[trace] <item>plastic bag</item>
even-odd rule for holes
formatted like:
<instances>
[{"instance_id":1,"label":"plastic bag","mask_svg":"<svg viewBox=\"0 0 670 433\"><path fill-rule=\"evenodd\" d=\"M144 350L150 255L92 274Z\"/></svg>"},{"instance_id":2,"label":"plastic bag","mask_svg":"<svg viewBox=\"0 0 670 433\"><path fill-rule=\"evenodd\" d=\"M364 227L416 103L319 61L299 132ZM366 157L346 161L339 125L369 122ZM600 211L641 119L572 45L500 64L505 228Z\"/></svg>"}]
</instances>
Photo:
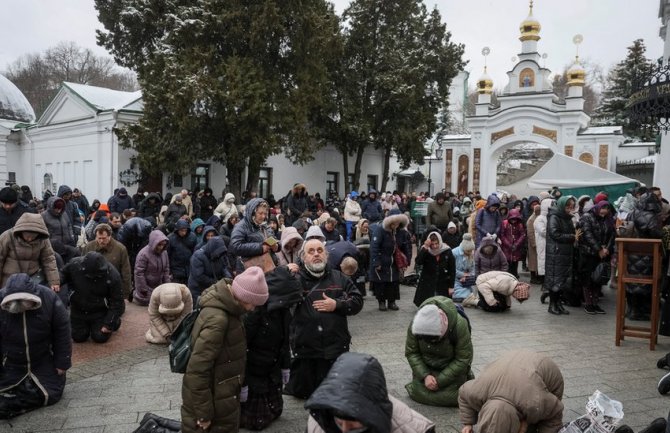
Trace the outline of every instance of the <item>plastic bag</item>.
<instances>
[{"instance_id":1,"label":"plastic bag","mask_svg":"<svg viewBox=\"0 0 670 433\"><path fill-rule=\"evenodd\" d=\"M583 416L567 424L559 433L609 433L614 432L619 423L623 418L624 414L622 404L618 401L611 399L596 389L586 405L586 415Z\"/></svg>"}]
</instances>

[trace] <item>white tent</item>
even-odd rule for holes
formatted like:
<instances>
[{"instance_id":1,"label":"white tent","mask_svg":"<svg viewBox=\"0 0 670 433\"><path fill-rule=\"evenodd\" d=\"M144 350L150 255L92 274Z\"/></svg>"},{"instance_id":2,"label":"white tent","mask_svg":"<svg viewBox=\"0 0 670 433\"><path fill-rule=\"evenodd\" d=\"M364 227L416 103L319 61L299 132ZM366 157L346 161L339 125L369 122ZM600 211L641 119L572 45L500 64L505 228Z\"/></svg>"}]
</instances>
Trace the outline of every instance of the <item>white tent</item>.
<instances>
[{"instance_id":1,"label":"white tent","mask_svg":"<svg viewBox=\"0 0 670 433\"><path fill-rule=\"evenodd\" d=\"M576 197L586 195L593 197L600 192L608 193L608 199L611 203L625 194L628 189L641 185L639 181L611 172L562 154L555 154L552 158L528 180L527 184L530 189L550 191L554 186L560 188L564 195L572 195Z\"/></svg>"},{"instance_id":2,"label":"white tent","mask_svg":"<svg viewBox=\"0 0 670 433\"><path fill-rule=\"evenodd\" d=\"M530 178L528 180L527 184L529 188L540 190L549 190L555 186L562 189L581 188L595 188L626 184L639 184L638 181L598 167L596 166L562 154L554 154L552 158Z\"/></svg>"}]
</instances>

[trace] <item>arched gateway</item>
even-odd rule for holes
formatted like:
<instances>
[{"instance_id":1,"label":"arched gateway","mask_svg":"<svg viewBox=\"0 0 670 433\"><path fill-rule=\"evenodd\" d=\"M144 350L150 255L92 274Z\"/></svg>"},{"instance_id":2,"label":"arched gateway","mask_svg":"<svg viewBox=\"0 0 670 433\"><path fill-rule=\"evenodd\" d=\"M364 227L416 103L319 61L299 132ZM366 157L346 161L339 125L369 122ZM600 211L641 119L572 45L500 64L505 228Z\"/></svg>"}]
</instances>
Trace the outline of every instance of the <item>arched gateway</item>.
<instances>
[{"instance_id":1,"label":"arched gateway","mask_svg":"<svg viewBox=\"0 0 670 433\"><path fill-rule=\"evenodd\" d=\"M615 166L615 151L623 141L621 127L588 127L590 118L584 111L583 87L585 80L585 72L577 57L568 72L568 95L563 103L559 102L550 82L550 71L540 65L541 58L537 46L541 24L532 16L532 0L529 15L520 25L522 48L515 66L508 73L508 83L498 98L499 106L493 107L490 102L494 83L485 71L477 83L478 99L474 115L467 118L470 135L444 136L442 142L445 147L445 157L442 161L444 188L448 191L461 193L467 181L467 191L480 191L484 195L496 191L496 176L497 160L502 151L515 145L525 143L536 143L550 149L555 153L565 154L608 170ZM469 163L464 172L463 160Z\"/></svg>"}]
</instances>

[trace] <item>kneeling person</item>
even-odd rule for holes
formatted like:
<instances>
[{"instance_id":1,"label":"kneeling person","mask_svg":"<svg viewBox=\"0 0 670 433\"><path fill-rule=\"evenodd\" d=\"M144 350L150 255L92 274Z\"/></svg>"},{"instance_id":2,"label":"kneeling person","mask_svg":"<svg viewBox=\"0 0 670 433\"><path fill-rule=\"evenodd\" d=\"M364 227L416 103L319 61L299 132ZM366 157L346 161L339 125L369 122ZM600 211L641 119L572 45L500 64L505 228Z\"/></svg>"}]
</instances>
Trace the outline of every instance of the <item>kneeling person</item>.
<instances>
[{"instance_id":1,"label":"kneeling person","mask_svg":"<svg viewBox=\"0 0 670 433\"><path fill-rule=\"evenodd\" d=\"M473 348L467 320L458 313L454 304L449 298L437 296L425 300L409 327L407 334L405 354L413 373L413 380L405 386L411 399L423 404L454 407L458 405L458 390L461 385L474 377L471 370L473 355Z\"/></svg>"},{"instance_id":2,"label":"kneeling person","mask_svg":"<svg viewBox=\"0 0 670 433\"><path fill-rule=\"evenodd\" d=\"M529 284L518 280L515 276L510 273L501 271L490 271L478 276L476 280L476 286L480 296L478 306L488 312L500 312L511 308L511 298L513 297L521 303L528 298L530 286Z\"/></svg>"},{"instance_id":3,"label":"kneeling person","mask_svg":"<svg viewBox=\"0 0 670 433\"><path fill-rule=\"evenodd\" d=\"M435 432L435 424L397 399L388 394L384 373L379 361L370 355L358 353L343 353L336 361L325 379L310 397L304 407L310 411L307 428L307 433L354 432L380 432L399 433L409 431L419 433Z\"/></svg>"},{"instance_id":4,"label":"kneeling person","mask_svg":"<svg viewBox=\"0 0 670 433\"><path fill-rule=\"evenodd\" d=\"M173 332L186 315L193 311L193 300L190 291L186 285L177 283L166 283L157 287L152 293L150 300L148 309L149 321L149 330L145 333L145 338L147 342L155 344L169 344Z\"/></svg>"},{"instance_id":5,"label":"kneeling person","mask_svg":"<svg viewBox=\"0 0 670 433\"><path fill-rule=\"evenodd\" d=\"M122 288L121 278L118 272L99 252L89 252L85 256L75 258L63 268L64 280L69 286L71 293L71 315L72 338L75 342L84 342L90 337L94 342L103 343L109 340L113 331L119 330L121 322L121 317L125 309Z\"/></svg>"}]
</instances>

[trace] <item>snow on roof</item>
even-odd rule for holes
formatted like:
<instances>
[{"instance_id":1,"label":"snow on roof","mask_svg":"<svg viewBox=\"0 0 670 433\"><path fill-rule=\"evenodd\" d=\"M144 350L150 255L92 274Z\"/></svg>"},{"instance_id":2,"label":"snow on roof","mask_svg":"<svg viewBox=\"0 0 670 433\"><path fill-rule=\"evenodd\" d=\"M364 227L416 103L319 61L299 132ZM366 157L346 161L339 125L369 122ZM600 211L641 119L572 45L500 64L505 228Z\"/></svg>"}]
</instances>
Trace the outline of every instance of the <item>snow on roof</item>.
<instances>
[{"instance_id":1,"label":"snow on roof","mask_svg":"<svg viewBox=\"0 0 670 433\"><path fill-rule=\"evenodd\" d=\"M142 96L141 90L133 92L119 91L106 88L67 82L62 83L95 108L102 111L109 110L133 109L137 110L137 107L142 105L137 103Z\"/></svg>"},{"instance_id":2,"label":"snow on roof","mask_svg":"<svg viewBox=\"0 0 670 433\"><path fill-rule=\"evenodd\" d=\"M623 143L618 146L620 147L655 147L657 143L653 142L629 142L627 143Z\"/></svg>"},{"instance_id":3,"label":"snow on roof","mask_svg":"<svg viewBox=\"0 0 670 433\"><path fill-rule=\"evenodd\" d=\"M457 134L453 135L444 135L443 138L445 140L456 140L469 139L471 138L471 134Z\"/></svg>"},{"instance_id":4,"label":"snow on roof","mask_svg":"<svg viewBox=\"0 0 670 433\"><path fill-rule=\"evenodd\" d=\"M21 91L8 79L0 74L0 119L12 120L22 122L35 122L35 114L33 109L28 101Z\"/></svg>"},{"instance_id":5,"label":"snow on roof","mask_svg":"<svg viewBox=\"0 0 670 433\"><path fill-rule=\"evenodd\" d=\"M601 127L589 127L579 133L578 135L599 135L618 134L622 134L622 126L605 126Z\"/></svg>"},{"instance_id":6,"label":"snow on roof","mask_svg":"<svg viewBox=\"0 0 670 433\"><path fill-rule=\"evenodd\" d=\"M656 161L656 155L651 155L646 157L635 160L633 162L637 164L644 164L655 163Z\"/></svg>"}]
</instances>

